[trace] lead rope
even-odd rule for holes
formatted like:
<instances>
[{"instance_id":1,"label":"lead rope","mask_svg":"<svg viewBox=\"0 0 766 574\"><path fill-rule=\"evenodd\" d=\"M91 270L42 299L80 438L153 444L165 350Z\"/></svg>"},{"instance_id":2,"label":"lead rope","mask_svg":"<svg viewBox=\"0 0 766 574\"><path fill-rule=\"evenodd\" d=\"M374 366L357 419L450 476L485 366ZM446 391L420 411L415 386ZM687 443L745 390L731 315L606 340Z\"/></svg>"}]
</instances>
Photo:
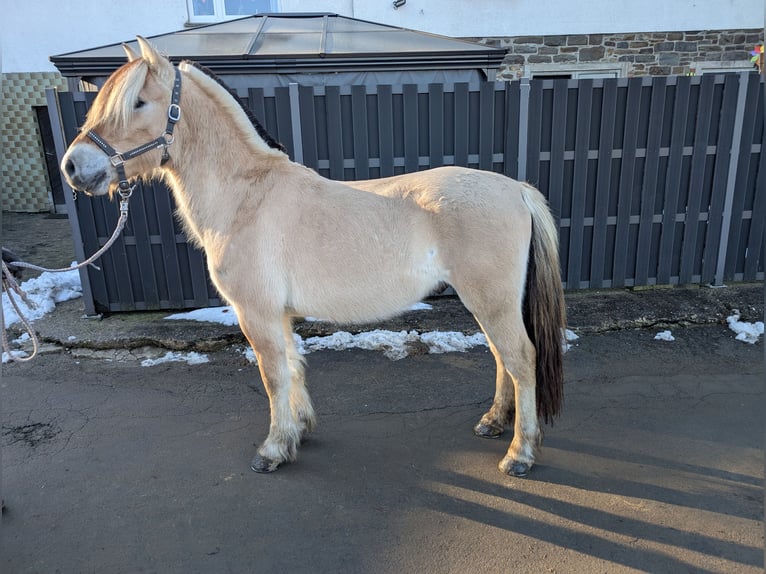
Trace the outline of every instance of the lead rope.
<instances>
[{"instance_id":1,"label":"lead rope","mask_svg":"<svg viewBox=\"0 0 766 574\"><path fill-rule=\"evenodd\" d=\"M11 351L7 335L7 329L5 323L4 312L0 307L0 318L3 327L2 334L2 348L10 360L18 362L26 362L31 360L37 355L39 348L39 341L33 328L20 309L15 297L19 296L29 307L33 305L19 285L13 276L7 264L3 260L2 265L2 286L9 300L33 343L33 350L31 356L21 357L14 355ZM11 267L26 268L43 272L60 273L79 269L87 265L92 265L95 269L100 270L100 268L92 263L100 257L111 247L125 227L127 221L129 206L129 199L135 187L131 186L127 191L119 190L120 198L120 215L115 229L111 237L99 250L84 261L72 267L51 269L20 261L10 262Z\"/></svg>"}]
</instances>

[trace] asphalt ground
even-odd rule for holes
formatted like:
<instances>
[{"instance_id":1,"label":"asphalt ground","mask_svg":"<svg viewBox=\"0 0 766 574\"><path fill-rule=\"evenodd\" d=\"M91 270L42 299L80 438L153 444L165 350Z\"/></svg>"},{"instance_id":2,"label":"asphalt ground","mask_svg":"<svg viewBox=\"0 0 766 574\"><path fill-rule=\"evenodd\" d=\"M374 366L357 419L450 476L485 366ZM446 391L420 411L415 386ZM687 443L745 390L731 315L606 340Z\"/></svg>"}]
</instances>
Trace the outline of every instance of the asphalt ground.
<instances>
[{"instance_id":1,"label":"asphalt ground","mask_svg":"<svg viewBox=\"0 0 766 574\"><path fill-rule=\"evenodd\" d=\"M238 352L243 340L233 326L165 321L163 312L85 318L80 300L66 303L34 325L45 342L45 352L31 363L2 365L2 445L3 481L2 572L763 572L764 345L738 342L724 321L736 308L747 322L763 319L763 285L731 285L723 289L689 288L574 293L567 296L570 327L581 336L566 355L565 409L553 427L546 427L542 455L526 480L507 477L496 469L511 437L491 440L475 438L470 429L492 402L494 361L485 349L439 355L417 352L397 362L368 350L324 351L308 355L308 379L320 423L295 462L266 477L249 471L249 461L268 430L268 404L255 370ZM434 310L408 314L375 328L430 330L437 327L476 332L470 318L455 298L434 301ZM211 362L193 366L181 362L142 368L140 359L169 349L205 351ZM302 335L321 334L337 327L313 323L297 325ZM17 244L56 260L45 245ZM673 342L653 340L656 331L671 329ZM21 228L32 229L29 217L19 216Z\"/></svg>"}]
</instances>

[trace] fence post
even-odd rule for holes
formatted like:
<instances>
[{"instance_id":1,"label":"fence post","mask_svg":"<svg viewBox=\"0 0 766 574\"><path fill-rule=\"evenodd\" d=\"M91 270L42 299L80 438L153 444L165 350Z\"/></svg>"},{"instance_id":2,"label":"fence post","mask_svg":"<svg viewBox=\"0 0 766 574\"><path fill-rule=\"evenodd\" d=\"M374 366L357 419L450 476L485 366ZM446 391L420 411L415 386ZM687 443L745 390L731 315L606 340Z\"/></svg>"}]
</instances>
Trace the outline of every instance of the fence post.
<instances>
[{"instance_id":1,"label":"fence post","mask_svg":"<svg viewBox=\"0 0 766 574\"><path fill-rule=\"evenodd\" d=\"M302 141L301 118L299 99L299 85L292 81L288 86L290 103L291 123L291 128L293 140L294 154L293 160L297 163L303 165L304 161L303 145Z\"/></svg>"},{"instance_id":2,"label":"fence post","mask_svg":"<svg viewBox=\"0 0 766 574\"><path fill-rule=\"evenodd\" d=\"M729 240L729 235L733 217L732 210L738 167L738 163L744 122L748 75L740 72L739 79L738 94L729 160L726 188L722 216L722 225L716 264L716 270L712 286L722 286Z\"/></svg>"},{"instance_id":3,"label":"fence post","mask_svg":"<svg viewBox=\"0 0 766 574\"><path fill-rule=\"evenodd\" d=\"M527 155L527 145L529 117L530 85L530 78L522 78L520 81L519 112L518 137L518 166L517 179L520 181L526 181Z\"/></svg>"},{"instance_id":4,"label":"fence post","mask_svg":"<svg viewBox=\"0 0 766 574\"><path fill-rule=\"evenodd\" d=\"M45 88L46 101L58 163L60 163L67 149L66 141L57 92L55 88ZM82 261L88 258L84 252L83 242L77 210L74 201L74 192L59 172L74 245L74 253L77 260ZM80 268L79 273L81 281L85 311L86 315L96 315L96 310L88 273L86 268Z\"/></svg>"}]
</instances>

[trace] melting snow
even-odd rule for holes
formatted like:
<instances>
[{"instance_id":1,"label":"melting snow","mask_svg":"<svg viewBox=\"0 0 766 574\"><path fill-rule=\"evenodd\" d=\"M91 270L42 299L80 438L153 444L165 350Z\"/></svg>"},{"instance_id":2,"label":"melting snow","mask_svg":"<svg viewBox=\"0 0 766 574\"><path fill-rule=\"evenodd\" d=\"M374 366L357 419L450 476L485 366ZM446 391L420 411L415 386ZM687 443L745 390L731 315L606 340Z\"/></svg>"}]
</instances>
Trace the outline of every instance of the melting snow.
<instances>
[{"instance_id":1,"label":"melting snow","mask_svg":"<svg viewBox=\"0 0 766 574\"><path fill-rule=\"evenodd\" d=\"M674 341L675 339L672 334L670 330L666 330L657 333L654 338L654 340L670 341Z\"/></svg>"},{"instance_id":2,"label":"melting snow","mask_svg":"<svg viewBox=\"0 0 766 574\"><path fill-rule=\"evenodd\" d=\"M190 365L196 365L210 362L207 355L194 352L182 353L169 351L164 356L154 359L146 359L141 362L141 366L148 367L170 362L185 362Z\"/></svg>"},{"instance_id":3,"label":"melting snow","mask_svg":"<svg viewBox=\"0 0 766 574\"><path fill-rule=\"evenodd\" d=\"M74 269L70 271L57 273L45 272L20 284L20 288L26 293L26 297L32 305L27 305L15 292L13 295L24 317L31 322L40 318L54 310L56 304L81 297L82 289L79 272ZM20 322L19 316L8 298L8 294L3 291L2 296L3 312L6 328Z\"/></svg>"},{"instance_id":4,"label":"melting snow","mask_svg":"<svg viewBox=\"0 0 766 574\"><path fill-rule=\"evenodd\" d=\"M764 323L760 321L753 323L740 321L740 315L736 309L733 314L726 319L730 329L736 334L735 339L741 341L751 344L755 344L764 333Z\"/></svg>"}]
</instances>

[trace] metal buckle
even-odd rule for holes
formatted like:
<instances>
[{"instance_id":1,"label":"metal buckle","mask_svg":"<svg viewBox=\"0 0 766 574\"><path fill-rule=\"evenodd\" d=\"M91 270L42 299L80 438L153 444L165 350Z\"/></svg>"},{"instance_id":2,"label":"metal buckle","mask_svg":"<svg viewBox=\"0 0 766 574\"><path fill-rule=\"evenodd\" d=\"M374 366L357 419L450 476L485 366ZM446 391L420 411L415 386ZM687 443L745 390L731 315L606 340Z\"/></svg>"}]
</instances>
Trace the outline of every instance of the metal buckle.
<instances>
[{"instance_id":1,"label":"metal buckle","mask_svg":"<svg viewBox=\"0 0 766 574\"><path fill-rule=\"evenodd\" d=\"M168 119L172 122L179 122L181 115L181 110L178 104L173 103L169 106L168 111Z\"/></svg>"},{"instance_id":2,"label":"metal buckle","mask_svg":"<svg viewBox=\"0 0 766 574\"><path fill-rule=\"evenodd\" d=\"M124 164L124 159L122 155L123 154L117 153L109 158L112 165L116 168Z\"/></svg>"}]
</instances>

